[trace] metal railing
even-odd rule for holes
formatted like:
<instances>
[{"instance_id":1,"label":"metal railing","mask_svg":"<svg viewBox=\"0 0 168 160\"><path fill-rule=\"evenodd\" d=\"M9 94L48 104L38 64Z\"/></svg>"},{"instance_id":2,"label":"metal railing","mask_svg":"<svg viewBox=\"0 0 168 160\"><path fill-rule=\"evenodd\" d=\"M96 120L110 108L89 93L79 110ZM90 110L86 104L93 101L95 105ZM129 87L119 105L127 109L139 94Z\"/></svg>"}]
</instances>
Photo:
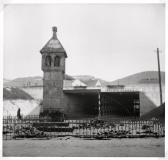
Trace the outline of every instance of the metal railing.
<instances>
[{"instance_id":1,"label":"metal railing","mask_svg":"<svg viewBox=\"0 0 168 160\"><path fill-rule=\"evenodd\" d=\"M15 117L9 117L9 116L3 118L3 139L5 140L21 138L49 138L61 136L73 136L77 137L98 138L118 138L145 137L161 137L165 135L165 131L164 126L159 120L148 120L150 121L144 120L111 120L107 121L95 119L77 120L65 120L62 122L52 122L48 120L50 119L45 118L41 118L38 116L31 116L23 117L22 120L19 120Z\"/></svg>"}]
</instances>

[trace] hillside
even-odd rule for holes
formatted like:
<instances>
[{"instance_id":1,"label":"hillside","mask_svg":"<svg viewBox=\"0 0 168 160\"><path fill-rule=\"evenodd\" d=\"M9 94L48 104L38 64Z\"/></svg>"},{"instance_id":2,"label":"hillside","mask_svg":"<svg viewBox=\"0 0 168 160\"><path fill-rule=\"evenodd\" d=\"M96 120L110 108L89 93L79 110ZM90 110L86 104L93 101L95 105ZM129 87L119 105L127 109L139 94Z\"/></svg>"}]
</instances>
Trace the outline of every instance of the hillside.
<instances>
[{"instance_id":1,"label":"hillside","mask_svg":"<svg viewBox=\"0 0 168 160\"><path fill-rule=\"evenodd\" d=\"M31 113L35 108L38 108L40 101L38 100L33 99L32 96L24 91L18 88L10 87L5 87L7 88L3 88L3 116L7 116L8 115L12 116L16 116L18 108L22 109L21 110L21 114L23 115L27 115Z\"/></svg>"},{"instance_id":2,"label":"hillside","mask_svg":"<svg viewBox=\"0 0 168 160\"><path fill-rule=\"evenodd\" d=\"M164 121L165 117L165 103L160 106L147 113L140 118L143 119L150 119L154 117L159 119L163 121Z\"/></svg>"},{"instance_id":3,"label":"hillside","mask_svg":"<svg viewBox=\"0 0 168 160\"><path fill-rule=\"evenodd\" d=\"M158 72L156 71L144 71L146 72L141 72L118 79L114 81L110 82L108 82L102 79L96 78L94 76L86 75L79 75L73 76L65 75L65 80L71 80L78 79L84 82L86 82L92 80L99 80L103 83L105 84L116 85L120 84L121 85L138 84L143 84L151 83L153 84L158 83ZM43 85L42 77L38 76L34 76L36 77L27 77L17 78L13 80L10 80L4 79L3 82L4 87L42 87ZM163 84L165 84L165 72L161 72L161 79Z\"/></svg>"},{"instance_id":4,"label":"hillside","mask_svg":"<svg viewBox=\"0 0 168 160\"><path fill-rule=\"evenodd\" d=\"M3 79L3 83L4 87L38 87L43 86L43 82L42 77L38 76L34 76L36 77L24 77L18 78L11 80L6 81L6 79ZM65 75L65 79L68 80L73 80L74 78L68 75Z\"/></svg>"},{"instance_id":5,"label":"hillside","mask_svg":"<svg viewBox=\"0 0 168 160\"><path fill-rule=\"evenodd\" d=\"M91 80L95 79L95 77L90 75L74 75L76 76L72 76L76 79L77 79L85 81Z\"/></svg>"},{"instance_id":6,"label":"hillside","mask_svg":"<svg viewBox=\"0 0 168 160\"><path fill-rule=\"evenodd\" d=\"M7 81L4 79L3 83L4 87L41 87L43 86L43 82L42 77L38 76L34 76L36 77L27 77L17 78L13 80L9 80ZM109 83L104 80L96 78L93 76L84 75L74 76L65 75L65 80L71 80L78 79L84 82L90 81L93 80L99 80L103 83Z\"/></svg>"},{"instance_id":7,"label":"hillside","mask_svg":"<svg viewBox=\"0 0 168 160\"><path fill-rule=\"evenodd\" d=\"M38 76L34 76L36 77L29 77L17 78L10 81L6 82L3 83L4 87L20 87L35 86L42 86L42 77Z\"/></svg>"},{"instance_id":8,"label":"hillside","mask_svg":"<svg viewBox=\"0 0 168 160\"><path fill-rule=\"evenodd\" d=\"M119 79L118 79L109 83L112 84L110 85L115 84L125 85L134 84L153 83L158 83L158 72L156 71L146 71L144 72L140 72L126 77ZM161 79L163 84L165 84L165 72L161 72Z\"/></svg>"},{"instance_id":9,"label":"hillside","mask_svg":"<svg viewBox=\"0 0 168 160\"><path fill-rule=\"evenodd\" d=\"M5 88L3 88L3 99L6 100L17 100L17 99L32 100L33 99L29 94L18 88L16 88L10 87L12 88L7 87Z\"/></svg>"}]
</instances>

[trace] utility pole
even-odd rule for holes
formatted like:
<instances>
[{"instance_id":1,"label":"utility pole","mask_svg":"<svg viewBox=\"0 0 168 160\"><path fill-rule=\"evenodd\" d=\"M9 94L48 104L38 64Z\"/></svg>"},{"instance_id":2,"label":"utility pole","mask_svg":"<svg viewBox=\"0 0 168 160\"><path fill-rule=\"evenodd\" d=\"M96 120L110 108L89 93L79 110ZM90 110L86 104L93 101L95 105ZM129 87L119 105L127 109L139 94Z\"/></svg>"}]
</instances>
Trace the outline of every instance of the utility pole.
<instances>
[{"instance_id":1,"label":"utility pole","mask_svg":"<svg viewBox=\"0 0 168 160\"><path fill-rule=\"evenodd\" d=\"M102 118L101 117L101 104L100 95L100 91L98 91L98 119Z\"/></svg>"},{"instance_id":2,"label":"utility pole","mask_svg":"<svg viewBox=\"0 0 168 160\"><path fill-rule=\"evenodd\" d=\"M160 106L162 103L162 91L161 78L160 65L159 52L159 48L157 48L157 54L158 68L158 72L159 82L160 96Z\"/></svg>"}]
</instances>

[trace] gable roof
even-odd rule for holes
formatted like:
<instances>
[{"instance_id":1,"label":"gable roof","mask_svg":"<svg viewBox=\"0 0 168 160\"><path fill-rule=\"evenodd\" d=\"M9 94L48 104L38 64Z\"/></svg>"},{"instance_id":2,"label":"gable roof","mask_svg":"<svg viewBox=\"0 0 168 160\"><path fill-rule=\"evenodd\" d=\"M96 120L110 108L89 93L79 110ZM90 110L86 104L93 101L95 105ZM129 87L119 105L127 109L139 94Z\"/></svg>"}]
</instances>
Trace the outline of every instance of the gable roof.
<instances>
[{"instance_id":1,"label":"gable roof","mask_svg":"<svg viewBox=\"0 0 168 160\"><path fill-rule=\"evenodd\" d=\"M77 79L73 81L72 86L75 87L87 87L87 85L79 80Z\"/></svg>"},{"instance_id":2,"label":"gable roof","mask_svg":"<svg viewBox=\"0 0 168 160\"><path fill-rule=\"evenodd\" d=\"M64 89L69 88L83 87L87 89L88 88L94 88L103 87L107 85L107 81L105 84L105 81L98 79L86 80L76 79L74 80L64 80Z\"/></svg>"},{"instance_id":3,"label":"gable roof","mask_svg":"<svg viewBox=\"0 0 168 160\"><path fill-rule=\"evenodd\" d=\"M107 85L108 83L107 82L100 79L91 79L87 80L80 80L87 85L89 87L102 87Z\"/></svg>"},{"instance_id":4,"label":"gable roof","mask_svg":"<svg viewBox=\"0 0 168 160\"><path fill-rule=\"evenodd\" d=\"M101 87L101 83L98 79L97 82L95 86L97 87Z\"/></svg>"}]
</instances>

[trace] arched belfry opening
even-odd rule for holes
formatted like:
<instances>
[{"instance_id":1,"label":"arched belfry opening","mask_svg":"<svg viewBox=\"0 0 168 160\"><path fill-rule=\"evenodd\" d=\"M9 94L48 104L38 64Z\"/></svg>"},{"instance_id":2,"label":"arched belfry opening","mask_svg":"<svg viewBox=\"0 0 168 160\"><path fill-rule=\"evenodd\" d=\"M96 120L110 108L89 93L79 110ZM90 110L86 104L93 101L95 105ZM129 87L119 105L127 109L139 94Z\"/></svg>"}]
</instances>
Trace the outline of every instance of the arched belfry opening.
<instances>
[{"instance_id":1,"label":"arched belfry opening","mask_svg":"<svg viewBox=\"0 0 168 160\"><path fill-rule=\"evenodd\" d=\"M47 55L45 58L45 65L49 67L50 65L51 67L51 63L52 59L51 56Z\"/></svg>"},{"instance_id":2,"label":"arched belfry opening","mask_svg":"<svg viewBox=\"0 0 168 160\"><path fill-rule=\"evenodd\" d=\"M60 57L59 56L55 56L54 61L54 65L55 67L59 67L60 65Z\"/></svg>"}]
</instances>

